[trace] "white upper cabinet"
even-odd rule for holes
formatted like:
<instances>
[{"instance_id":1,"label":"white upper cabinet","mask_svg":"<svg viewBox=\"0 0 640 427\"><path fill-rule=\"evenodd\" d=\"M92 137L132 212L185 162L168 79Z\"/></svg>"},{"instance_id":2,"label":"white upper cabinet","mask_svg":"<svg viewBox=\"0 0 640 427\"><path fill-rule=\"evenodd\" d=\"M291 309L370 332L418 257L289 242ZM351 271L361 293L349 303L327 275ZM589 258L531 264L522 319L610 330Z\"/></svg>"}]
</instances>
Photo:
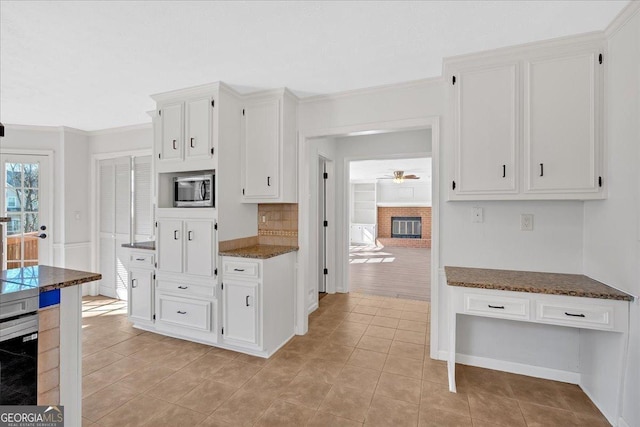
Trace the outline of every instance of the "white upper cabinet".
<instances>
[{"instance_id":1,"label":"white upper cabinet","mask_svg":"<svg viewBox=\"0 0 640 427\"><path fill-rule=\"evenodd\" d=\"M526 186L526 192L598 192L597 163L597 134L599 129L598 116L598 98L600 75L599 54L595 52L584 52L577 54L532 60L525 63L524 83L524 131Z\"/></svg>"},{"instance_id":2,"label":"white upper cabinet","mask_svg":"<svg viewBox=\"0 0 640 427\"><path fill-rule=\"evenodd\" d=\"M580 200L605 198L603 155L603 86L605 43L600 36L589 35L580 39L555 41L476 54L445 60L445 72L450 88L448 94L450 108L453 144L453 173L450 183L449 200L575 199Z\"/></svg>"},{"instance_id":3,"label":"white upper cabinet","mask_svg":"<svg viewBox=\"0 0 640 427\"><path fill-rule=\"evenodd\" d=\"M241 174L243 197L244 203L297 203L297 98L286 90L277 90L250 96L246 98L242 112L242 149Z\"/></svg>"},{"instance_id":4,"label":"white upper cabinet","mask_svg":"<svg viewBox=\"0 0 640 427\"><path fill-rule=\"evenodd\" d=\"M275 99L248 104L244 110L244 133L243 146L245 155L243 168L244 188L244 198L277 198L279 194L279 178L280 108L281 100Z\"/></svg>"},{"instance_id":5,"label":"white upper cabinet","mask_svg":"<svg viewBox=\"0 0 640 427\"><path fill-rule=\"evenodd\" d=\"M185 120L186 126L185 155L185 159L204 158L209 159L213 153L211 152L212 146L211 130L213 126L212 119L212 99L207 97L198 99L190 100L186 102L186 113Z\"/></svg>"},{"instance_id":6,"label":"white upper cabinet","mask_svg":"<svg viewBox=\"0 0 640 427\"><path fill-rule=\"evenodd\" d=\"M160 112L161 122L161 146L159 152L159 159L164 161L175 160L180 160L184 157L182 155L183 139L183 103L167 104Z\"/></svg>"},{"instance_id":7,"label":"white upper cabinet","mask_svg":"<svg viewBox=\"0 0 640 427\"><path fill-rule=\"evenodd\" d=\"M517 111L518 89L517 85L518 67L515 62L500 66L459 72L456 76L457 81L454 87L456 109L454 113L456 150L458 154L455 165L457 189L457 194L481 193L486 192L512 194L517 192L517 163L518 143L517 134L518 130Z\"/></svg>"}]
</instances>

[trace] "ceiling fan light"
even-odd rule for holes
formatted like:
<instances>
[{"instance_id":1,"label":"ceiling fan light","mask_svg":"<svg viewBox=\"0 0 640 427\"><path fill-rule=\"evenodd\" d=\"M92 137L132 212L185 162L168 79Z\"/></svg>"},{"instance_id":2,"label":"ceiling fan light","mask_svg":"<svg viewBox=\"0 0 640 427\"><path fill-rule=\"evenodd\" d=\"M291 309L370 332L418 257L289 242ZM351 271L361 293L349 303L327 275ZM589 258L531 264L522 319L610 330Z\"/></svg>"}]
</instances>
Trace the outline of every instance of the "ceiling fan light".
<instances>
[{"instance_id":1,"label":"ceiling fan light","mask_svg":"<svg viewBox=\"0 0 640 427\"><path fill-rule=\"evenodd\" d=\"M393 182L396 183L403 183L404 181L404 171L394 171L393 174L394 175Z\"/></svg>"}]
</instances>

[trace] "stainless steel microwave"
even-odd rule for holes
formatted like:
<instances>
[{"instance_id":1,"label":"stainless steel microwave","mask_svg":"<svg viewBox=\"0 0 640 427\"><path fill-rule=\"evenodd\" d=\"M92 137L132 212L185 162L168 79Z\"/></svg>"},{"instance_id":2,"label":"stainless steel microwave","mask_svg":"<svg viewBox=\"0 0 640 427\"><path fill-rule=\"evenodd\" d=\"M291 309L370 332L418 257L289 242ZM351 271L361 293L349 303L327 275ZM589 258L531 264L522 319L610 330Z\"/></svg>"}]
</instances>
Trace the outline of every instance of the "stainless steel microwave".
<instances>
[{"instance_id":1,"label":"stainless steel microwave","mask_svg":"<svg viewBox=\"0 0 640 427\"><path fill-rule=\"evenodd\" d=\"M215 174L204 174L195 176L181 177L174 177L174 207L215 207Z\"/></svg>"}]
</instances>

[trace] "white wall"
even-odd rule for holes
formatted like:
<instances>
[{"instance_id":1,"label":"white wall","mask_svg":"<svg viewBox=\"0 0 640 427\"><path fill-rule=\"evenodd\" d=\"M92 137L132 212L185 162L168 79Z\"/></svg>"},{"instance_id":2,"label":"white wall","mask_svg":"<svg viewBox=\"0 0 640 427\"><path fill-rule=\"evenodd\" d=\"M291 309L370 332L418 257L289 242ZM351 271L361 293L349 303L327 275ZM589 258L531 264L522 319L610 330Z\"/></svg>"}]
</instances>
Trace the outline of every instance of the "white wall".
<instances>
[{"instance_id":1,"label":"white wall","mask_svg":"<svg viewBox=\"0 0 640 427\"><path fill-rule=\"evenodd\" d=\"M92 132L91 131L90 136L91 154L99 154L143 150L152 150L153 146L153 129L151 123Z\"/></svg>"},{"instance_id":2,"label":"white wall","mask_svg":"<svg viewBox=\"0 0 640 427\"><path fill-rule=\"evenodd\" d=\"M425 206L431 206L432 200L431 179L424 177L420 177L423 179L417 180L406 180L401 183L394 183L393 180L379 180L377 183L377 189L376 200L378 204L383 203L403 204L406 205L419 204ZM428 163L431 163L429 159Z\"/></svg>"},{"instance_id":3,"label":"white wall","mask_svg":"<svg viewBox=\"0 0 640 427\"><path fill-rule=\"evenodd\" d=\"M640 167L640 78L640 7L636 6L634 15L610 37L608 49L607 106L607 132L609 196L606 200L585 202L584 221L584 268L585 274L610 285L620 288L636 296L640 295ZM630 322L630 343L622 413L622 417L628 426L640 426L640 335L640 308L637 301L631 305ZM592 361L592 366L603 366L607 364L606 352Z\"/></svg>"}]
</instances>

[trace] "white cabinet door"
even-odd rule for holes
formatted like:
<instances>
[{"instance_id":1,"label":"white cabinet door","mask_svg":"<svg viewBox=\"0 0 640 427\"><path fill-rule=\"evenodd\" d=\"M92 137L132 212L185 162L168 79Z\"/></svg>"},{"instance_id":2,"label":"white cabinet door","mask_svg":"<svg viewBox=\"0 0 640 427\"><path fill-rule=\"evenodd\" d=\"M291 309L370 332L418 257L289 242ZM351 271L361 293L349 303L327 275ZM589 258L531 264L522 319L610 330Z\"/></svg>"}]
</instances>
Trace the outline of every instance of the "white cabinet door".
<instances>
[{"instance_id":1,"label":"white cabinet door","mask_svg":"<svg viewBox=\"0 0 640 427\"><path fill-rule=\"evenodd\" d=\"M362 242L368 244L375 244L376 236L376 230L375 232L376 226L374 225L369 225L365 226L362 226Z\"/></svg>"},{"instance_id":2,"label":"white cabinet door","mask_svg":"<svg viewBox=\"0 0 640 427\"><path fill-rule=\"evenodd\" d=\"M158 249L158 270L165 272L172 272L181 273L183 262L183 225L181 220L167 220L159 220L157 229Z\"/></svg>"},{"instance_id":3,"label":"white cabinet door","mask_svg":"<svg viewBox=\"0 0 640 427\"><path fill-rule=\"evenodd\" d=\"M350 239L351 243L363 243L363 230L362 226L359 226L353 225L351 226L350 227L351 237Z\"/></svg>"},{"instance_id":4,"label":"white cabinet door","mask_svg":"<svg viewBox=\"0 0 640 427\"><path fill-rule=\"evenodd\" d=\"M222 292L223 294L224 338L249 344L259 344L258 323L258 284L254 283L230 280L225 280Z\"/></svg>"},{"instance_id":5,"label":"white cabinet door","mask_svg":"<svg viewBox=\"0 0 640 427\"><path fill-rule=\"evenodd\" d=\"M183 103L176 103L164 106L161 110L161 130L162 134L161 139L160 156L160 160L177 160L182 159L183 131Z\"/></svg>"},{"instance_id":6,"label":"white cabinet door","mask_svg":"<svg viewBox=\"0 0 640 427\"><path fill-rule=\"evenodd\" d=\"M279 142L281 137L280 132L280 100L271 100L264 102L260 102L247 105L244 111L243 171L244 197L267 198L277 198L279 186Z\"/></svg>"},{"instance_id":7,"label":"white cabinet door","mask_svg":"<svg viewBox=\"0 0 640 427\"><path fill-rule=\"evenodd\" d=\"M212 119L211 99L208 97L192 100L186 102L186 124L185 159L202 158L210 158L212 143L211 139Z\"/></svg>"},{"instance_id":8,"label":"white cabinet door","mask_svg":"<svg viewBox=\"0 0 640 427\"><path fill-rule=\"evenodd\" d=\"M131 319L138 320L151 321L153 314L153 308L152 304L153 300L153 272L148 270L131 269L129 272L129 296L128 300L129 316Z\"/></svg>"},{"instance_id":9,"label":"white cabinet door","mask_svg":"<svg viewBox=\"0 0 640 427\"><path fill-rule=\"evenodd\" d=\"M528 61L525 65L524 111L524 126L525 156L527 191L538 192L574 192L597 191L597 145L599 125L596 120L599 94L600 67L597 63L598 54L593 52Z\"/></svg>"},{"instance_id":10,"label":"white cabinet door","mask_svg":"<svg viewBox=\"0 0 640 427\"><path fill-rule=\"evenodd\" d=\"M190 220L185 222L185 237L186 242L185 263L185 273L190 274L204 276L213 276L214 262L215 254L213 251L213 232L214 226L212 221L204 221Z\"/></svg>"},{"instance_id":11,"label":"white cabinet door","mask_svg":"<svg viewBox=\"0 0 640 427\"><path fill-rule=\"evenodd\" d=\"M453 85L456 149L456 185L454 189L457 194L478 193L513 193L517 191L518 121L517 109L518 95L517 75L518 69L516 62L505 65L456 73L457 82Z\"/></svg>"}]
</instances>

